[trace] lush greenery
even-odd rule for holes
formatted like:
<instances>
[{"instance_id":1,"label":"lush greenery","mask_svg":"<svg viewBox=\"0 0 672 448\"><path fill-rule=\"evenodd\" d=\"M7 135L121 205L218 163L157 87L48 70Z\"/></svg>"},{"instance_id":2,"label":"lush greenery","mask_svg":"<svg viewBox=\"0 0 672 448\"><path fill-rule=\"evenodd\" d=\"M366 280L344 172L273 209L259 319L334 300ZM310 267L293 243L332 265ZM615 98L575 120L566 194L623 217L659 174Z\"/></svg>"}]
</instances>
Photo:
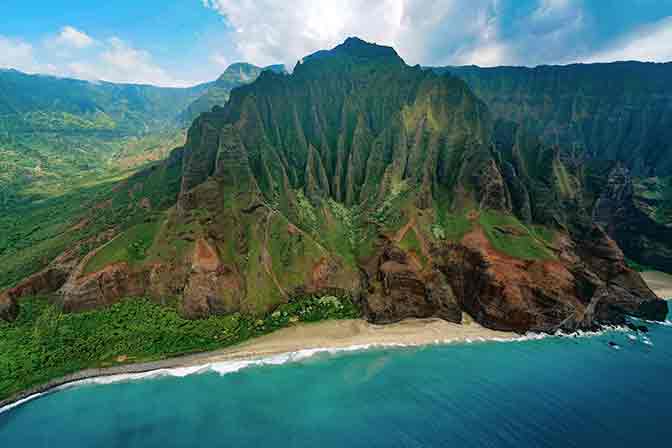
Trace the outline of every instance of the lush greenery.
<instances>
[{"instance_id":1,"label":"lush greenery","mask_svg":"<svg viewBox=\"0 0 672 448\"><path fill-rule=\"evenodd\" d=\"M8 397L20 391L79 370L96 367L107 367L127 363L152 361L184 354L221 348L301 322L313 322L329 319L343 319L359 317L359 310L348 297L303 297L281 306L263 318L253 318L238 314L215 316L202 320L187 320L179 316L175 305L161 306L146 299L127 299L106 309L78 314L65 314L42 298L26 298L21 301L19 318L12 324L0 321L0 399Z\"/></svg>"},{"instance_id":2,"label":"lush greenery","mask_svg":"<svg viewBox=\"0 0 672 448\"><path fill-rule=\"evenodd\" d=\"M491 211L482 211L479 220L488 238L495 248L500 251L513 257L523 259L548 259L553 257L552 253L546 246L552 237L552 232L538 228L530 230L513 216Z\"/></svg>"},{"instance_id":3,"label":"lush greenery","mask_svg":"<svg viewBox=\"0 0 672 448\"><path fill-rule=\"evenodd\" d=\"M91 185L76 186L60 195L13 207L0 214L0 289L10 286L42 268L67 249L80 251L82 255L104 242L107 235L121 232L135 225L160 219L165 209L173 205L179 189L181 176L179 150L174 156L174 163L149 164L146 169L136 173L125 173L121 176L94 180Z\"/></svg>"},{"instance_id":4,"label":"lush greenery","mask_svg":"<svg viewBox=\"0 0 672 448\"><path fill-rule=\"evenodd\" d=\"M136 225L117 237L96 253L94 257L89 261L85 268L85 273L89 273L98 271L110 264L117 262L128 262L132 264L143 261L146 257L147 253L153 242L161 222L157 220Z\"/></svg>"}]
</instances>

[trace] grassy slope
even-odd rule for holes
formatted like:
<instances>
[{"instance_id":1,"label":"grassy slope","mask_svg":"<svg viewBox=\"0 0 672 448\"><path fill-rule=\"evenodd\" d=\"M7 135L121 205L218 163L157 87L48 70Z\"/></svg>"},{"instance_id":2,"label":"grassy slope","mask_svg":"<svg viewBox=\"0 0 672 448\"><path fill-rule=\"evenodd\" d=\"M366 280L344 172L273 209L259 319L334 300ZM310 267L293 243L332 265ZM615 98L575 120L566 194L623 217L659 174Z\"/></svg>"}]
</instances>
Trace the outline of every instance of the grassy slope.
<instances>
[{"instance_id":1,"label":"grassy slope","mask_svg":"<svg viewBox=\"0 0 672 448\"><path fill-rule=\"evenodd\" d=\"M131 171L97 179L86 185L80 185L73 181L70 189L57 196L11 208L0 215L0 289L11 286L45 266L63 251L74 246L77 242L96 237L108 229L121 231L150 219L158 219L164 209L172 205L179 190L180 175L179 164L170 166L160 164L135 174ZM142 198L151 198L151 210L141 207ZM81 244L82 255L94 248L92 244Z\"/></svg>"},{"instance_id":2,"label":"grassy slope","mask_svg":"<svg viewBox=\"0 0 672 448\"><path fill-rule=\"evenodd\" d=\"M513 216L491 211L482 211L480 215L479 222L491 243L497 250L513 257L523 259L550 259L554 257L552 253L546 246L552 239L552 231L540 227L530 230Z\"/></svg>"},{"instance_id":3,"label":"grassy slope","mask_svg":"<svg viewBox=\"0 0 672 448\"><path fill-rule=\"evenodd\" d=\"M161 224L161 220L157 219L150 222L147 222L133 226L125 232L110 242L90 259L85 268L84 273L91 273L96 272L108 265L118 262L128 262L131 264L142 262L146 257L147 253L153 242Z\"/></svg>"},{"instance_id":4,"label":"grassy slope","mask_svg":"<svg viewBox=\"0 0 672 448\"><path fill-rule=\"evenodd\" d=\"M123 363L150 361L201 351L206 351L228 346L290 325L295 322L312 322L327 319L342 319L359 317L359 312L350 299L329 297L321 298L310 297L297 300L280 306L271 314L256 320L239 315L214 316L204 320L186 320L180 317L174 307L156 305L145 299L129 299L106 309L78 314L64 314L43 299L35 298L22 300L20 316L17 321L11 324L0 321L0 399L6 398L20 391L85 368L106 367Z\"/></svg>"}]
</instances>

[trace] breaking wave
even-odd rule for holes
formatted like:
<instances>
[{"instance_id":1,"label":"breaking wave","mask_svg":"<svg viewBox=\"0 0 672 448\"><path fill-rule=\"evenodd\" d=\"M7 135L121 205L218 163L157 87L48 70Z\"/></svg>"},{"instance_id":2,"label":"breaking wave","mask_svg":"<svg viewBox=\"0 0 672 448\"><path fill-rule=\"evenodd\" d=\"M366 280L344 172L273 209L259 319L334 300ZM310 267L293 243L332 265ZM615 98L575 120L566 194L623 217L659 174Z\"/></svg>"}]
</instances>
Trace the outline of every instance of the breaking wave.
<instances>
[{"instance_id":1,"label":"breaking wave","mask_svg":"<svg viewBox=\"0 0 672 448\"><path fill-rule=\"evenodd\" d=\"M248 359L221 361L192 366L157 369L145 372L108 375L78 380L55 387L50 390L32 395L0 408L0 414L47 394L85 385L104 385L122 382L137 381L167 377L185 377L191 375L210 373L216 373L223 375L237 372L250 367L280 365L305 360L318 355L365 351L373 349L406 348L434 345L463 344L485 343L490 342L511 343L537 341L549 338L584 338L600 336L612 332L631 332L627 327L615 326L610 326L598 331L578 331L570 333L559 331L553 334L531 332L521 336L485 338L481 337L469 338L437 339L429 344L379 343L364 344L341 347L330 347L306 349L280 354ZM672 325L669 321L662 325Z\"/></svg>"}]
</instances>

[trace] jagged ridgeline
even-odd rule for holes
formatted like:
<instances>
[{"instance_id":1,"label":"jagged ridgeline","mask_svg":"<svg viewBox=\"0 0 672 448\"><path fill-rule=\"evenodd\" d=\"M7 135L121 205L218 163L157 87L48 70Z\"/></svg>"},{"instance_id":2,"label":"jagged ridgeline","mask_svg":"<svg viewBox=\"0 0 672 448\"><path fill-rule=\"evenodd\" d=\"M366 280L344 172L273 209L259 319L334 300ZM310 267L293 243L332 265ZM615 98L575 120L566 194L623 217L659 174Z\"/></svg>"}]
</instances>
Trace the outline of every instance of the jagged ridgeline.
<instances>
[{"instance_id":1,"label":"jagged ridgeline","mask_svg":"<svg viewBox=\"0 0 672 448\"><path fill-rule=\"evenodd\" d=\"M645 63L632 61L603 64L577 64L561 66L479 68L474 66L434 69L438 72L448 71L465 80L479 97L485 101L495 120L495 140L502 154L504 174L510 179L517 176L519 185L511 189L515 212L524 219L550 223L566 223L579 210L584 210L605 227L630 258L646 266L672 271L672 100L672 63Z\"/></svg>"},{"instance_id":2,"label":"jagged ridgeline","mask_svg":"<svg viewBox=\"0 0 672 448\"><path fill-rule=\"evenodd\" d=\"M489 108L457 77L406 65L393 49L351 38L332 50L319 52L304 58L290 75L265 70L254 83L233 90L229 103L199 116L190 128L186 144L168 163L179 161L181 187L174 206L149 221L135 225L75 262L64 278L59 297L66 310L76 311L106 305L126 296L148 295L159 300L177 296L183 315L194 317L236 312L262 314L297 296L322 293L353 296L371 322L389 322L409 317L439 317L460 323L464 311L488 327L519 331L591 328L599 323L622 323L625 313L663 320L667 308L626 265L621 251L601 228L591 225L588 208L564 206L563 220L534 219L535 196L528 193L527 214L516 200L531 188L529 180L508 169L510 148L500 146ZM53 265L4 295L7 304L41 282L64 264ZM538 174L551 179L558 175L557 170ZM540 143L540 155L548 148Z\"/></svg>"}]
</instances>

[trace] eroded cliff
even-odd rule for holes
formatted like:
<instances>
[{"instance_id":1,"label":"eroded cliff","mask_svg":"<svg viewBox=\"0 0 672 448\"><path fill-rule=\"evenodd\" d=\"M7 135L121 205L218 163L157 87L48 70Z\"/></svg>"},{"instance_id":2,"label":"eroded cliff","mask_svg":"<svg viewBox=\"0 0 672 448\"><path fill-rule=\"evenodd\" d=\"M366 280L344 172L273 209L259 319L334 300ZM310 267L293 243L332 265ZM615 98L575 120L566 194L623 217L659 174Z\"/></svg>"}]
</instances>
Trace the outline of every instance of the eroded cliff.
<instances>
[{"instance_id":1,"label":"eroded cliff","mask_svg":"<svg viewBox=\"0 0 672 448\"><path fill-rule=\"evenodd\" d=\"M65 310L77 311L106 305L127 296L147 295L158 301L177 298L182 314L194 318L235 312L263 314L296 296L327 293L352 295L370 321L384 323L411 317L438 317L460 323L464 311L488 327L518 331L590 328L606 323L622 323L626 313L661 320L667 307L644 284L638 274L626 267L621 249L590 218L583 205L585 180L579 162L518 127L501 130L487 107L460 78L407 66L394 50L349 38L343 45L304 58L291 75L263 71L257 81L234 90L226 106L201 115L191 126L185 147L169 163L180 162L179 189L173 208L131 228L77 261L57 288Z\"/></svg>"}]
</instances>

